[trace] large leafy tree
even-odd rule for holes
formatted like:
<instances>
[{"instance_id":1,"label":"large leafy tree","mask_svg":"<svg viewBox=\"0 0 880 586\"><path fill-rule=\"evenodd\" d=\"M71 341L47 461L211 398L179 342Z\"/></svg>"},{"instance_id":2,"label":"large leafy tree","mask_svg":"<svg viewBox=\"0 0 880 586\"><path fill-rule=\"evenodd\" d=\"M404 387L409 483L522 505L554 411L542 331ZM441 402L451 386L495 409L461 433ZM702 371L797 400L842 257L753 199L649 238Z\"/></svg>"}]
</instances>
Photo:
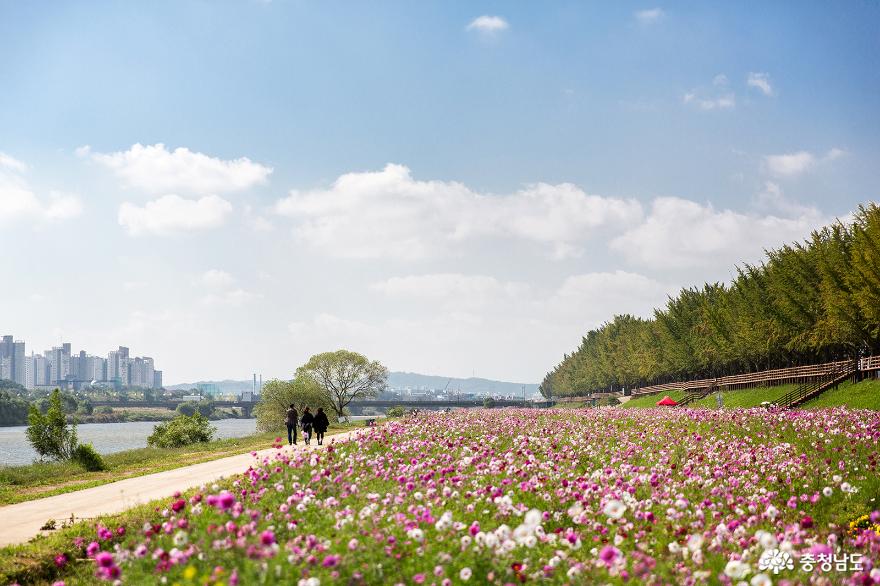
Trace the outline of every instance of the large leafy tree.
<instances>
[{"instance_id":1,"label":"large leafy tree","mask_svg":"<svg viewBox=\"0 0 880 586\"><path fill-rule=\"evenodd\" d=\"M306 405L315 410L319 407L323 407L331 419L335 416L331 403L327 394L313 378L300 373L294 380L288 381L274 379L266 382L262 388L259 401L254 410L258 428L263 431L270 431L279 432L285 428L286 412L290 405L294 404L301 415Z\"/></svg>"},{"instance_id":2,"label":"large leafy tree","mask_svg":"<svg viewBox=\"0 0 880 586\"><path fill-rule=\"evenodd\" d=\"M337 417L344 417L346 408L353 400L373 397L386 388L388 369L377 361L371 361L361 354L346 350L339 350L334 352L326 352L312 356L308 362L297 370L297 375L305 376L315 381L321 388L329 399L332 408Z\"/></svg>"}]
</instances>

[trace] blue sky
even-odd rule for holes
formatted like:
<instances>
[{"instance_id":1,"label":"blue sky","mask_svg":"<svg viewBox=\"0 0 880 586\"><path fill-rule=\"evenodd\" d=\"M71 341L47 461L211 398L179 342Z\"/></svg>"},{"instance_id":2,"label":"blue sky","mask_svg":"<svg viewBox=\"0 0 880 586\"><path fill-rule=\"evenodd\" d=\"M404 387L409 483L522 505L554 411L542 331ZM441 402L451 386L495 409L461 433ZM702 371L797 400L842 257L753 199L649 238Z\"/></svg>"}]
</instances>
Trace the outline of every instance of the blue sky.
<instances>
[{"instance_id":1,"label":"blue sky","mask_svg":"<svg viewBox=\"0 0 880 586\"><path fill-rule=\"evenodd\" d=\"M880 124L880 7L874 3L475 3L421 2L343 3L243 0L226 2L74 3L0 3L0 187L0 242L18 287L0 311L0 326L40 348L64 338L95 353L125 342L165 366L169 382L208 377L288 374L311 353L345 344L399 369L535 381L591 327L617 312L648 313L669 291L708 279L728 279L734 262L759 259L761 248L806 236L810 229L877 197Z\"/></svg>"}]
</instances>

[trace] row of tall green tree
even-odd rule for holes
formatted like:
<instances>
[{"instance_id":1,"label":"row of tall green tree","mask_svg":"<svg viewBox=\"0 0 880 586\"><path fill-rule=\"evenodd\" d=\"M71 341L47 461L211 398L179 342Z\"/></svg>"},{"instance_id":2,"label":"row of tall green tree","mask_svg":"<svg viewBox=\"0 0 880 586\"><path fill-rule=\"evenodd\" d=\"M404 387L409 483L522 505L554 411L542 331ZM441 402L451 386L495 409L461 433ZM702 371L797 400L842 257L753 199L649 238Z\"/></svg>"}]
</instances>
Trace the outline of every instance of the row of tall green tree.
<instances>
[{"instance_id":1,"label":"row of tall green tree","mask_svg":"<svg viewBox=\"0 0 880 586\"><path fill-rule=\"evenodd\" d=\"M813 232L808 240L768 251L762 264L739 266L735 280L728 284L714 283L683 290L647 319L621 314L586 335L577 349L546 375L539 389L545 397L577 395L666 382L719 376L844 359L880 353L880 207L873 203L860 207L849 223L839 222Z\"/></svg>"}]
</instances>

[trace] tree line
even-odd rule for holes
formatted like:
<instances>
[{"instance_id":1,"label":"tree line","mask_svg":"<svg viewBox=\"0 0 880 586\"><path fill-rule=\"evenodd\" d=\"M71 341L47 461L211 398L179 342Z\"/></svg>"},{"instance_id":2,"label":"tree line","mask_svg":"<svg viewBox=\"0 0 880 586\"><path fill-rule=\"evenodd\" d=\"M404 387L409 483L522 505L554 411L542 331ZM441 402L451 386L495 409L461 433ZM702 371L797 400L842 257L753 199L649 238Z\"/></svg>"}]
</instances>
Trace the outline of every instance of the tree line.
<instances>
[{"instance_id":1,"label":"tree line","mask_svg":"<svg viewBox=\"0 0 880 586\"><path fill-rule=\"evenodd\" d=\"M584 336L579 347L544 377L539 389L545 397L577 395L683 380L705 378L853 358L880 353L880 207L874 203L860 206L848 224L840 221L813 232L807 240L768 251L760 264L737 267L737 277L730 283L707 283L700 287L685 288L647 319L621 314Z\"/></svg>"}]
</instances>

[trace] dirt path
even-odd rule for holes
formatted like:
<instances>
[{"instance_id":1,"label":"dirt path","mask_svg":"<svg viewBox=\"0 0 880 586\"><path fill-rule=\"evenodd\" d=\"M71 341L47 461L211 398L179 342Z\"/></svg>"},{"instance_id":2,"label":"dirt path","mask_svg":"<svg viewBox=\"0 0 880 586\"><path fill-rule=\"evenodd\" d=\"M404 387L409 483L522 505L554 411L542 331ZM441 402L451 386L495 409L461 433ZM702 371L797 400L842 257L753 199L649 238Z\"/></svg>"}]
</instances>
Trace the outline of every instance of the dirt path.
<instances>
[{"instance_id":1,"label":"dirt path","mask_svg":"<svg viewBox=\"0 0 880 586\"><path fill-rule=\"evenodd\" d=\"M59 524L73 514L77 518L89 518L101 515L117 513L129 508L160 498L169 497L177 490L181 491L243 472L255 461L251 452L115 482L95 487L21 503L0 507L0 546L27 542L39 533L46 520L55 519ZM327 444L349 438L359 431L355 430L326 437ZM297 447L284 446L284 450L321 450L313 443L309 448L300 443ZM261 457L276 452L275 448L257 451L257 456Z\"/></svg>"}]
</instances>

